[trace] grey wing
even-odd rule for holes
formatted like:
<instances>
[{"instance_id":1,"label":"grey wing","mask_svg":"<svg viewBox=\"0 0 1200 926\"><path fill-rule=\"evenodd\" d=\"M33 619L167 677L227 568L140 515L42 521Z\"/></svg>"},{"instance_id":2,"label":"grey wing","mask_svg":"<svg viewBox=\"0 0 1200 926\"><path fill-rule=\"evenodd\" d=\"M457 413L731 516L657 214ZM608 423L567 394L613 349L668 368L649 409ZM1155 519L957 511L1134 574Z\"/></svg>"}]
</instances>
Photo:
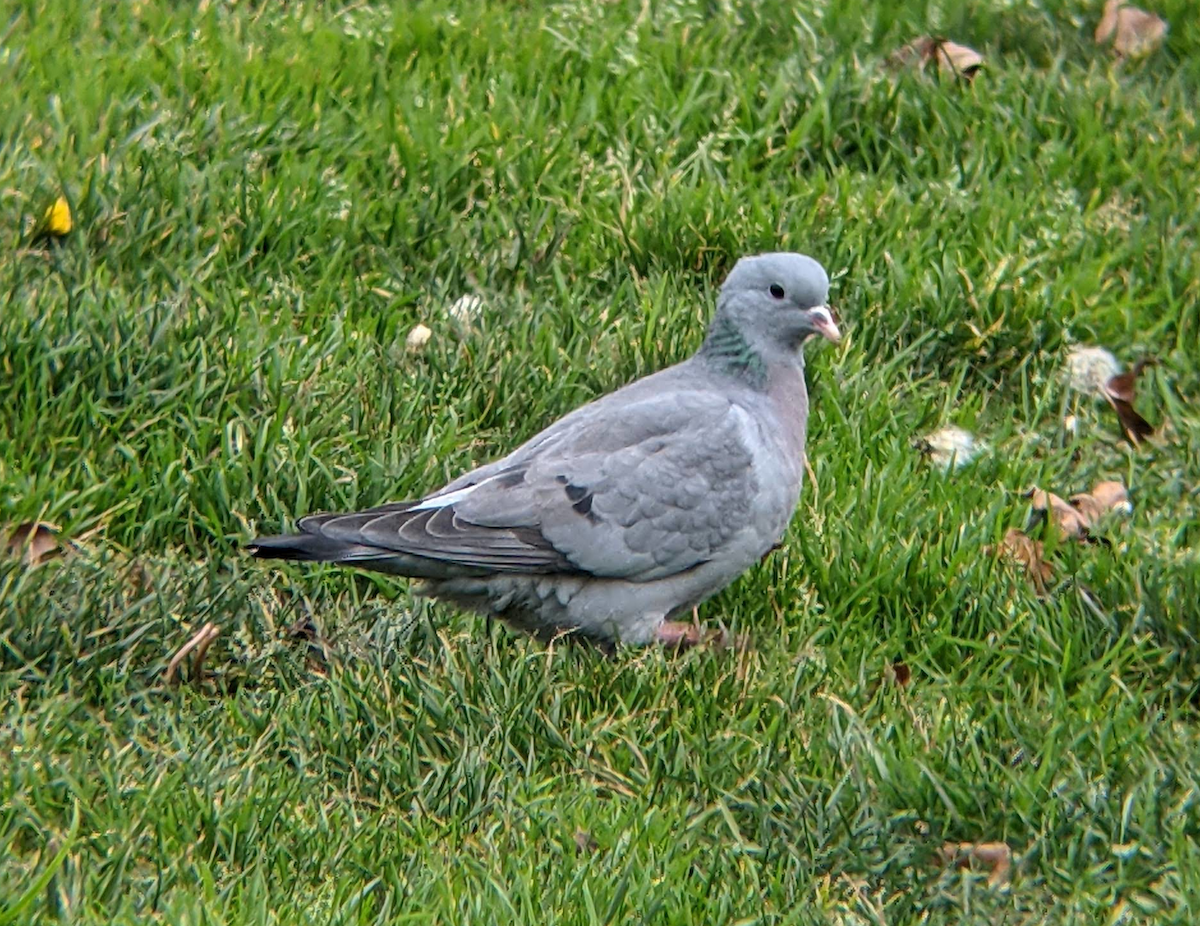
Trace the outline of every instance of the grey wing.
<instances>
[{"instance_id":1,"label":"grey wing","mask_svg":"<svg viewBox=\"0 0 1200 926\"><path fill-rule=\"evenodd\" d=\"M686 571L714 557L745 526L757 487L752 456L745 442L745 412L715 393L667 393L608 408L592 408L591 413L566 422L557 435L507 458L508 467L481 482L454 490L451 505L458 518L486 529L529 532L521 536L536 536L575 571L589 575L647 581Z\"/></svg>"},{"instance_id":2,"label":"grey wing","mask_svg":"<svg viewBox=\"0 0 1200 926\"><path fill-rule=\"evenodd\" d=\"M299 528L314 539L341 545L343 562L397 561L402 573L428 577L493 572L576 574L646 581L683 572L709 560L745 526L757 486L752 458L744 439L745 412L716 394L669 391L617 403L603 401L576 411L505 458L464 475L439 492L420 501L395 503L356 513L316 515L301 520Z\"/></svg>"},{"instance_id":3,"label":"grey wing","mask_svg":"<svg viewBox=\"0 0 1200 926\"><path fill-rule=\"evenodd\" d=\"M493 572L557 573L573 571L570 562L536 531L524 526L484 527L462 518L451 505L422 508L420 502L400 502L352 513L311 515L300 520L298 526L302 534L334 545L336 556L315 558L335 558L339 561L382 569L379 564L392 564L390 571L428 579Z\"/></svg>"}]
</instances>

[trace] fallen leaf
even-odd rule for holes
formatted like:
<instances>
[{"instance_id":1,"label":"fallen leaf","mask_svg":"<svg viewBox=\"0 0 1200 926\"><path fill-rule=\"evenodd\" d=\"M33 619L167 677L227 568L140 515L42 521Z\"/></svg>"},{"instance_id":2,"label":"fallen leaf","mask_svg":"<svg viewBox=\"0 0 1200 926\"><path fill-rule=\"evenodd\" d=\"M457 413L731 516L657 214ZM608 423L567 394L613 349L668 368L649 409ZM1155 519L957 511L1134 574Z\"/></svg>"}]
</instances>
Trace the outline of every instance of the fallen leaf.
<instances>
[{"instance_id":1,"label":"fallen leaf","mask_svg":"<svg viewBox=\"0 0 1200 926\"><path fill-rule=\"evenodd\" d=\"M1067 539L1084 539L1087 535L1087 530L1091 522L1069 502L1054 494L1035 487L1026 494L1031 500L1036 520L1039 521L1047 517L1058 527L1060 537Z\"/></svg>"},{"instance_id":2,"label":"fallen leaf","mask_svg":"<svg viewBox=\"0 0 1200 926\"><path fill-rule=\"evenodd\" d=\"M898 49L889 59L894 66L906 66L914 64L923 71L930 64L935 63L941 73L959 77L970 82L984 63L982 56L972 48L941 38L923 36Z\"/></svg>"},{"instance_id":3,"label":"fallen leaf","mask_svg":"<svg viewBox=\"0 0 1200 926\"><path fill-rule=\"evenodd\" d=\"M1102 17L1096 28L1094 37L1097 44L1104 44L1115 35L1113 50L1122 57L1134 58L1146 55L1161 45L1168 30L1168 24L1159 16L1136 7L1127 5L1121 0L1107 0Z\"/></svg>"},{"instance_id":4,"label":"fallen leaf","mask_svg":"<svg viewBox=\"0 0 1200 926\"><path fill-rule=\"evenodd\" d=\"M590 854L594 852L598 849L598 844L591 834L582 830L577 830L573 836L577 854Z\"/></svg>"},{"instance_id":5,"label":"fallen leaf","mask_svg":"<svg viewBox=\"0 0 1200 926\"><path fill-rule=\"evenodd\" d=\"M1012 866L1012 851L1005 842L961 843L945 842L939 851L945 864L951 864L958 868L970 868L975 861L991 870L988 879L989 886L995 887L1009 880Z\"/></svg>"},{"instance_id":6,"label":"fallen leaf","mask_svg":"<svg viewBox=\"0 0 1200 926\"><path fill-rule=\"evenodd\" d=\"M286 636L291 639L307 642L306 667L315 674L324 676L328 674L330 652L327 643L322 637L316 623L309 616L302 616L292 623L286 630Z\"/></svg>"},{"instance_id":7,"label":"fallen leaf","mask_svg":"<svg viewBox=\"0 0 1200 926\"><path fill-rule=\"evenodd\" d=\"M27 522L19 525L6 534L4 544L7 555L20 556L26 566L32 567L58 552L60 548L57 538L58 526L43 522Z\"/></svg>"},{"instance_id":8,"label":"fallen leaf","mask_svg":"<svg viewBox=\"0 0 1200 926\"><path fill-rule=\"evenodd\" d=\"M1152 366L1157 362L1152 358L1144 358L1138 360L1128 372L1111 376L1104 384L1104 391L1112 397L1132 403L1135 399L1137 378L1146 367Z\"/></svg>"},{"instance_id":9,"label":"fallen leaf","mask_svg":"<svg viewBox=\"0 0 1200 926\"><path fill-rule=\"evenodd\" d=\"M1044 559L1044 546L1042 541L1034 540L1019 529L1010 528L1005 534L1000 546L1000 551L1014 561L1023 566L1038 595L1045 595L1047 584L1053 579L1053 567Z\"/></svg>"},{"instance_id":10,"label":"fallen leaf","mask_svg":"<svg viewBox=\"0 0 1200 926\"><path fill-rule=\"evenodd\" d=\"M1094 41L1098 44L1102 44L1111 38L1116 29L1118 12L1122 5L1122 0L1108 0L1105 4L1101 18L1094 32Z\"/></svg>"},{"instance_id":11,"label":"fallen leaf","mask_svg":"<svg viewBox=\"0 0 1200 926\"><path fill-rule=\"evenodd\" d=\"M911 680L911 669L903 661L896 661L888 667L888 676L896 685L903 688L907 686Z\"/></svg>"},{"instance_id":12,"label":"fallen leaf","mask_svg":"<svg viewBox=\"0 0 1200 926\"><path fill-rule=\"evenodd\" d=\"M1090 493L1081 493L1071 496L1070 503L1084 520L1090 525L1094 525L1110 512L1119 511L1127 514L1132 510L1127 491L1122 483L1114 481L1103 481L1095 485Z\"/></svg>"},{"instance_id":13,"label":"fallen leaf","mask_svg":"<svg viewBox=\"0 0 1200 926\"><path fill-rule=\"evenodd\" d=\"M1122 426L1131 443L1136 445L1154 433L1154 428L1131 406L1135 399L1137 378L1144 368L1155 363L1154 358L1145 358L1136 362L1128 372L1117 374L1104 381L1103 394L1117 413Z\"/></svg>"},{"instance_id":14,"label":"fallen leaf","mask_svg":"<svg viewBox=\"0 0 1200 926\"><path fill-rule=\"evenodd\" d=\"M1132 512L1132 505L1129 500L1128 491L1124 484L1118 481L1105 481L1096 482L1090 494L1093 499L1100 503L1105 514L1110 511ZM1073 500L1080 496L1073 496Z\"/></svg>"},{"instance_id":15,"label":"fallen leaf","mask_svg":"<svg viewBox=\"0 0 1200 926\"><path fill-rule=\"evenodd\" d=\"M412 352L418 352L422 350L430 340L432 335L432 330L425 325L419 323L411 329L406 338L406 348Z\"/></svg>"},{"instance_id":16,"label":"fallen leaf","mask_svg":"<svg viewBox=\"0 0 1200 926\"><path fill-rule=\"evenodd\" d=\"M1113 481L1101 481L1096 484L1090 493L1077 493L1067 500L1036 487L1025 494L1031 501L1034 512L1034 523L1047 517L1057 527L1060 539L1091 540L1090 531L1105 516L1114 511L1131 511L1127 489L1122 483Z\"/></svg>"},{"instance_id":17,"label":"fallen leaf","mask_svg":"<svg viewBox=\"0 0 1200 926\"><path fill-rule=\"evenodd\" d=\"M968 81L972 79L983 64L983 57L972 48L949 41L941 41L937 47L937 59L939 67L946 72L962 77Z\"/></svg>"},{"instance_id":18,"label":"fallen leaf","mask_svg":"<svg viewBox=\"0 0 1200 926\"><path fill-rule=\"evenodd\" d=\"M178 674L180 666L189 653L194 653L192 661L192 682L197 683L203 680L204 676L203 663L208 650L212 643L220 633L220 629L213 622L207 622L175 653L168 665L165 675L165 680L168 685L173 684Z\"/></svg>"},{"instance_id":19,"label":"fallen leaf","mask_svg":"<svg viewBox=\"0 0 1200 926\"><path fill-rule=\"evenodd\" d=\"M1102 397L1113 407L1130 442L1136 445L1154 433L1154 429L1133 407L1137 378L1145 368L1156 363L1152 358L1140 359L1128 372L1123 372L1120 364L1112 353L1101 347L1075 347L1069 353L1067 359L1068 380L1073 388Z\"/></svg>"}]
</instances>

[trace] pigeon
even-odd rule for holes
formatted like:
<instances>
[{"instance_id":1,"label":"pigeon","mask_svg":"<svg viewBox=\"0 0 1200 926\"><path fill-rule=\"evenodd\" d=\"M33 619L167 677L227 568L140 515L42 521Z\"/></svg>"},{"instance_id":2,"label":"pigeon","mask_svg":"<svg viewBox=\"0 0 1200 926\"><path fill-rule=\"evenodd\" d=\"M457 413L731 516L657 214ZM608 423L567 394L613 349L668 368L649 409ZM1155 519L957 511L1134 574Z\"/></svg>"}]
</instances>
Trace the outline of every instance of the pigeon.
<instances>
[{"instance_id":1,"label":"pigeon","mask_svg":"<svg viewBox=\"0 0 1200 926\"><path fill-rule=\"evenodd\" d=\"M298 522L298 534L257 537L248 547L259 558L336 563L417 579L417 592L502 621L544 641L569 633L599 644L686 646L702 640L696 622L674 620L726 586L779 544L799 500L804 475L808 403L802 347L814 334L836 343L841 335L828 299L829 277L816 259L797 253L768 253L741 258L725 279L702 346L689 359L631 383L570 412L506 456L468 472L427 496L355 512L307 515Z\"/></svg>"}]
</instances>

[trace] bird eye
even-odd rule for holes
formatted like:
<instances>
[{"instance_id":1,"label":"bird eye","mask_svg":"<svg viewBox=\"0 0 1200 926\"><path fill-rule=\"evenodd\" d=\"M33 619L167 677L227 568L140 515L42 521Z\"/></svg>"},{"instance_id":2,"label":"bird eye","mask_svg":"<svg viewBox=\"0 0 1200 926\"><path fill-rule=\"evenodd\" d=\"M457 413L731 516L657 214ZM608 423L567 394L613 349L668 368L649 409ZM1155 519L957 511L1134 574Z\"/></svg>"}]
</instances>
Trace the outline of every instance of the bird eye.
<instances>
[{"instance_id":1,"label":"bird eye","mask_svg":"<svg viewBox=\"0 0 1200 926\"><path fill-rule=\"evenodd\" d=\"M777 284L770 284L769 291L772 297L776 299L783 299L785 295L785 292L782 286L776 283Z\"/></svg>"}]
</instances>

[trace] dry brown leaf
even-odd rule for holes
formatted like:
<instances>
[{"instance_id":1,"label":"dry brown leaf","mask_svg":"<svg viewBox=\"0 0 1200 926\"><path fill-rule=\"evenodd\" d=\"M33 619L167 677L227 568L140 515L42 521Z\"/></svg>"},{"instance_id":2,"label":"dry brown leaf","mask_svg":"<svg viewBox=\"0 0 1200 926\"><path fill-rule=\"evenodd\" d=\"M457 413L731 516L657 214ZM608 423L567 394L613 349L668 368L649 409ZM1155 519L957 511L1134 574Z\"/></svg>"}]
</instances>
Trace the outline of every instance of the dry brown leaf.
<instances>
[{"instance_id":1,"label":"dry brown leaf","mask_svg":"<svg viewBox=\"0 0 1200 926\"><path fill-rule=\"evenodd\" d=\"M978 52L969 47L948 41L941 41L937 48L937 62L942 71L971 80L983 65L983 58Z\"/></svg>"},{"instance_id":2,"label":"dry brown leaf","mask_svg":"<svg viewBox=\"0 0 1200 926\"><path fill-rule=\"evenodd\" d=\"M328 645L321 635L316 623L309 616L302 616L292 623L285 631L287 638L306 641L307 646L306 667L315 674L324 676L328 674L328 669L330 658L330 650Z\"/></svg>"},{"instance_id":3,"label":"dry brown leaf","mask_svg":"<svg viewBox=\"0 0 1200 926\"><path fill-rule=\"evenodd\" d=\"M1132 404L1135 400L1137 379L1144 368L1155 363L1154 358L1146 358L1136 362L1128 372L1113 376L1106 381L1103 388L1103 394L1117 413L1123 428L1131 443L1136 445L1154 433L1154 428L1134 409Z\"/></svg>"},{"instance_id":4,"label":"dry brown leaf","mask_svg":"<svg viewBox=\"0 0 1200 926\"><path fill-rule=\"evenodd\" d=\"M598 849L598 844L591 834L582 830L577 830L573 836L577 854L590 854L594 852Z\"/></svg>"},{"instance_id":5,"label":"dry brown leaf","mask_svg":"<svg viewBox=\"0 0 1200 926\"><path fill-rule=\"evenodd\" d=\"M1035 541L1019 529L1011 528L1005 534L999 549L1012 560L1022 565L1039 595L1045 595L1047 583L1053 579L1053 567L1044 560L1044 544L1040 541Z\"/></svg>"},{"instance_id":6,"label":"dry brown leaf","mask_svg":"<svg viewBox=\"0 0 1200 926\"><path fill-rule=\"evenodd\" d=\"M1092 522L1087 518L1071 503L1058 496L1035 487L1026 494L1031 500L1036 519L1040 520L1047 515L1058 528L1060 539L1084 539Z\"/></svg>"},{"instance_id":7,"label":"dry brown leaf","mask_svg":"<svg viewBox=\"0 0 1200 926\"><path fill-rule=\"evenodd\" d=\"M1129 371L1110 377L1104 385L1104 389L1111 397L1130 402L1135 401L1137 378L1146 367L1155 365L1155 358L1144 358L1138 360Z\"/></svg>"},{"instance_id":8,"label":"dry brown leaf","mask_svg":"<svg viewBox=\"0 0 1200 926\"><path fill-rule=\"evenodd\" d=\"M1123 4L1123 0L1108 0L1105 4L1101 19L1096 28L1094 35L1094 39L1097 44L1102 44L1108 41L1116 30L1118 12Z\"/></svg>"},{"instance_id":9,"label":"dry brown leaf","mask_svg":"<svg viewBox=\"0 0 1200 926\"><path fill-rule=\"evenodd\" d=\"M1090 493L1081 493L1071 496L1070 503L1089 525L1093 525L1110 512L1119 509L1129 508L1128 492L1122 483L1113 481L1105 481L1096 484Z\"/></svg>"},{"instance_id":10,"label":"dry brown leaf","mask_svg":"<svg viewBox=\"0 0 1200 926\"><path fill-rule=\"evenodd\" d=\"M970 868L974 863L978 863L990 870L988 881L990 886L995 887L1009 880L1012 866L1012 851L1005 842L961 843L945 842L939 851L945 864L951 864L959 868Z\"/></svg>"},{"instance_id":11,"label":"dry brown leaf","mask_svg":"<svg viewBox=\"0 0 1200 926\"><path fill-rule=\"evenodd\" d=\"M934 62L941 73L960 77L968 81L972 80L983 64L983 57L972 48L941 38L923 36L898 49L889 59L894 66L916 65L921 71Z\"/></svg>"},{"instance_id":12,"label":"dry brown leaf","mask_svg":"<svg viewBox=\"0 0 1200 926\"><path fill-rule=\"evenodd\" d=\"M1065 500L1058 496L1035 487L1027 493L1033 507L1036 521L1048 516L1057 527L1060 539L1090 540L1090 530L1106 515L1118 509L1129 510L1128 491L1122 483L1113 481L1101 481L1096 484L1090 493L1078 493Z\"/></svg>"},{"instance_id":13,"label":"dry brown leaf","mask_svg":"<svg viewBox=\"0 0 1200 926\"><path fill-rule=\"evenodd\" d=\"M1154 14L1133 6L1126 5L1122 0L1108 0L1096 29L1094 37L1097 44L1104 44L1115 35L1113 49L1120 56L1132 58L1144 56L1154 50L1162 44L1168 29L1166 21Z\"/></svg>"},{"instance_id":14,"label":"dry brown leaf","mask_svg":"<svg viewBox=\"0 0 1200 926\"><path fill-rule=\"evenodd\" d=\"M1120 509L1128 511L1132 509L1129 499L1128 491L1122 482L1116 481L1102 481L1095 484L1090 495L1102 505L1104 513Z\"/></svg>"},{"instance_id":15,"label":"dry brown leaf","mask_svg":"<svg viewBox=\"0 0 1200 926\"><path fill-rule=\"evenodd\" d=\"M56 535L59 529L56 525L40 522L24 522L5 534L4 546L7 554L14 557L20 556L27 567L32 567L58 552L60 548Z\"/></svg>"},{"instance_id":16,"label":"dry brown leaf","mask_svg":"<svg viewBox=\"0 0 1200 926\"><path fill-rule=\"evenodd\" d=\"M168 665L165 675L165 681L168 685L173 684L178 674L180 666L189 653L194 653L192 661L192 682L197 683L203 680L204 674L203 662L208 650L212 643L220 633L220 628L211 622L206 622L174 655Z\"/></svg>"},{"instance_id":17,"label":"dry brown leaf","mask_svg":"<svg viewBox=\"0 0 1200 926\"><path fill-rule=\"evenodd\" d=\"M907 664L901 661L896 661L889 666L887 676L898 686L903 688L908 685L911 680L911 669Z\"/></svg>"}]
</instances>

